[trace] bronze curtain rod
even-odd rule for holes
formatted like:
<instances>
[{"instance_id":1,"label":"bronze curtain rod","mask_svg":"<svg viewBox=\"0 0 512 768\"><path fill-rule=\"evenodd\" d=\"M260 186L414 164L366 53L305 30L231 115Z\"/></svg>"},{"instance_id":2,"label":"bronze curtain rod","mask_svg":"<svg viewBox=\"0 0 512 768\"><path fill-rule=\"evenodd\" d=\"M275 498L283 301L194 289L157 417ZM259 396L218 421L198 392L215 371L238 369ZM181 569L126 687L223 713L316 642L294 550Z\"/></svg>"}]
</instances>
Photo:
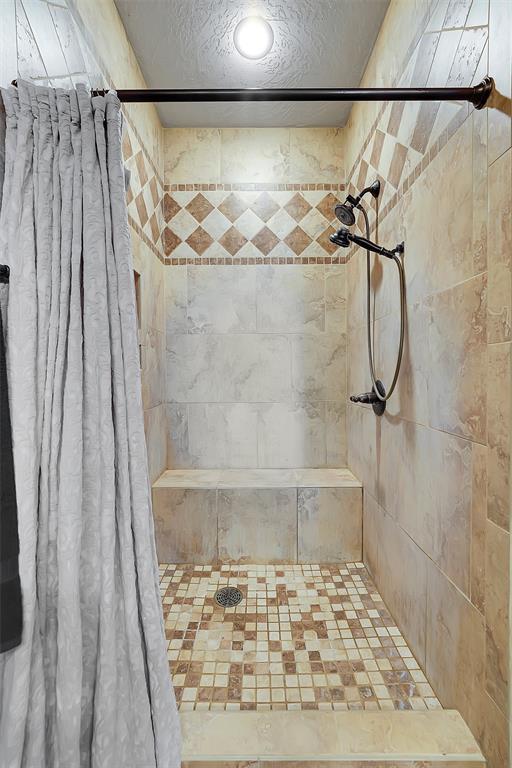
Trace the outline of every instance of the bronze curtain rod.
<instances>
[{"instance_id":1,"label":"bronze curtain rod","mask_svg":"<svg viewBox=\"0 0 512 768\"><path fill-rule=\"evenodd\" d=\"M494 88L494 79L487 76L477 86L463 87L401 88L314 88L268 89L252 88L234 89L121 89L116 91L121 102L172 102L191 103L195 102L306 101L328 101L332 102L357 101L468 101L477 109L484 108ZM104 95L109 91L102 89L93 89L92 95Z\"/></svg>"},{"instance_id":2,"label":"bronze curtain rod","mask_svg":"<svg viewBox=\"0 0 512 768\"><path fill-rule=\"evenodd\" d=\"M115 92L121 102L173 102L181 103L259 101L273 102L278 101L327 101L331 102L360 101L468 101L478 110L486 106L495 88L494 78L486 75L481 82L474 86L464 87L396 88L309 88L275 89L250 88L238 89L120 89ZM91 96L105 95L109 89L91 89ZM17 86L17 81L13 80L12 85Z\"/></svg>"}]
</instances>

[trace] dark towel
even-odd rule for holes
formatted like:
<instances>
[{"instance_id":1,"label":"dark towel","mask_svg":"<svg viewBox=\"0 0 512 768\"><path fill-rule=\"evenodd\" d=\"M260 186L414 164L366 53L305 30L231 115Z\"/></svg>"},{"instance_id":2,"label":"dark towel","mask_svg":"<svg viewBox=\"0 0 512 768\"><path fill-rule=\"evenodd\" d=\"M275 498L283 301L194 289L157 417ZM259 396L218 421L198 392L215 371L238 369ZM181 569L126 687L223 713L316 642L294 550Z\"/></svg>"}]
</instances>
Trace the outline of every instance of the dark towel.
<instances>
[{"instance_id":1,"label":"dark towel","mask_svg":"<svg viewBox=\"0 0 512 768\"><path fill-rule=\"evenodd\" d=\"M15 483L6 363L2 314L0 310L0 652L8 651L21 643L22 631L22 602L18 563L19 545ZM7 283L9 278L9 268L0 264L0 283ZM7 290L3 284L0 289Z\"/></svg>"}]
</instances>

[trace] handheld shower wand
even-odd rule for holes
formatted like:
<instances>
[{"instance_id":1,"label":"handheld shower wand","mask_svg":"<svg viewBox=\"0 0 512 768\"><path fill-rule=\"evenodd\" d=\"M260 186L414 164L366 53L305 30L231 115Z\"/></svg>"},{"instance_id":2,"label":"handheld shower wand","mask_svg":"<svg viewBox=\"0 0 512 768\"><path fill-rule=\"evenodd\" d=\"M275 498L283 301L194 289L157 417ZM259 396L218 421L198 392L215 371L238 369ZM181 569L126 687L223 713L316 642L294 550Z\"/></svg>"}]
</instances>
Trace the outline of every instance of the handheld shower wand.
<instances>
[{"instance_id":1,"label":"handheld shower wand","mask_svg":"<svg viewBox=\"0 0 512 768\"><path fill-rule=\"evenodd\" d=\"M349 247L351 242L370 251L386 257L392 259L398 254L404 253L404 242L397 244L394 249L389 250L379 245L364 237L353 234L347 229L342 228L329 238L331 242L342 247Z\"/></svg>"}]
</instances>

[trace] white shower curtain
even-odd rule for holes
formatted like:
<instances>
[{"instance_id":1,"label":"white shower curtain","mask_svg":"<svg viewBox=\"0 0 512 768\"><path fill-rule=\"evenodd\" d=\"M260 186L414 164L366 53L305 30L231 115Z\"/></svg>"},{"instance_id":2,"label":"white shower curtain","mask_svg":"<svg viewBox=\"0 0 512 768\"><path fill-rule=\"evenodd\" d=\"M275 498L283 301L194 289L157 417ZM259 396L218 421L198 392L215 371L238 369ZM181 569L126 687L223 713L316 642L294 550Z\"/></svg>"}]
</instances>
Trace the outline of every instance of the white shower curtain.
<instances>
[{"instance_id":1,"label":"white shower curtain","mask_svg":"<svg viewBox=\"0 0 512 768\"><path fill-rule=\"evenodd\" d=\"M20 542L20 574L23 594L24 624L22 646L0 656L0 768L178 768L180 748L178 717L168 671L158 579L144 437L134 293L121 152L121 111L116 94L91 98L84 86L71 91L20 84L2 91L6 120L5 173L0 221L0 263L11 265L8 317L8 361Z\"/></svg>"}]
</instances>

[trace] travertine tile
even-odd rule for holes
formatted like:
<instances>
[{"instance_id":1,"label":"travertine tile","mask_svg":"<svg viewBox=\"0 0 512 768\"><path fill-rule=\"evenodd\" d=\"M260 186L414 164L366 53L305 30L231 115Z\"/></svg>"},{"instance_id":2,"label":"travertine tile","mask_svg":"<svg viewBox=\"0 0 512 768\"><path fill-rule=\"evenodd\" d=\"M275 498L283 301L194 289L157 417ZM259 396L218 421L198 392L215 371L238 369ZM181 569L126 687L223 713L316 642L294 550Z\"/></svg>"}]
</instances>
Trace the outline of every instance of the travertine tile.
<instances>
[{"instance_id":1,"label":"travertine tile","mask_svg":"<svg viewBox=\"0 0 512 768\"><path fill-rule=\"evenodd\" d=\"M452 765L458 768L484 765L484 761L472 736L458 713L453 711L418 713L377 712L373 713L350 712L320 713L316 712L227 714L202 712L198 713L182 712L181 717L184 739L184 757L214 759L221 756L246 756L259 755L259 768L271 768L276 765L293 768L304 765L308 768L328 768L331 764L335 768L382 768L385 764L392 768L429 768Z\"/></svg>"},{"instance_id":2,"label":"travertine tile","mask_svg":"<svg viewBox=\"0 0 512 768\"><path fill-rule=\"evenodd\" d=\"M194 129L172 128L164 131L165 143L165 177L167 183L186 183L193 179L197 182L212 183L220 181L220 149L221 143L220 130L216 128L198 128Z\"/></svg>"},{"instance_id":3,"label":"travertine tile","mask_svg":"<svg viewBox=\"0 0 512 768\"><path fill-rule=\"evenodd\" d=\"M223 562L263 562L268 563L296 561L297 553L297 492L294 488L269 490L253 489L220 490L218 494L219 526L219 559Z\"/></svg>"},{"instance_id":4,"label":"travertine tile","mask_svg":"<svg viewBox=\"0 0 512 768\"><path fill-rule=\"evenodd\" d=\"M325 330L328 332L341 333L346 331L347 320L346 317L347 308L346 297L346 265L337 265L331 266L325 265Z\"/></svg>"},{"instance_id":5,"label":"travertine tile","mask_svg":"<svg viewBox=\"0 0 512 768\"><path fill-rule=\"evenodd\" d=\"M153 508L158 557L160 561L207 563L214 561L217 555L217 502L215 490L159 488L153 490Z\"/></svg>"},{"instance_id":6,"label":"travertine tile","mask_svg":"<svg viewBox=\"0 0 512 768\"><path fill-rule=\"evenodd\" d=\"M188 319L190 333L220 333L256 331L256 291L255 268L250 266L188 266Z\"/></svg>"},{"instance_id":7,"label":"travertine tile","mask_svg":"<svg viewBox=\"0 0 512 768\"><path fill-rule=\"evenodd\" d=\"M167 388L169 400L180 402L199 403L223 402L227 403L274 402L290 400L290 348L287 336L272 334L178 334L167 338Z\"/></svg>"},{"instance_id":8,"label":"travertine tile","mask_svg":"<svg viewBox=\"0 0 512 768\"><path fill-rule=\"evenodd\" d=\"M317 402L292 403L282 402L278 403L263 404L258 407L258 463L260 467L282 467L286 468L303 467L324 467L326 461L325 422L325 404Z\"/></svg>"},{"instance_id":9,"label":"travertine tile","mask_svg":"<svg viewBox=\"0 0 512 768\"><path fill-rule=\"evenodd\" d=\"M484 659L485 629L483 617L479 612L460 591L456 589L438 568L430 562L428 568L428 590L426 646L426 674L439 697L444 707L451 708L457 703L457 707L473 732L478 733L479 719L479 703L484 684Z\"/></svg>"},{"instance_id":10,"label":"travertine tile","mask_svg":"<svg viewBox=\"0 0 512 768\"><path fill-rule=\"evenodd\" d=\"M303 563L320 562L336 562L359 561L362 556L362 493L359 489L337 488L298 488L298 561Z\"/></svg>"},{"instance_id":11,"label":"travertine tile","mask_svg":"<svg viewBox=\"0 0 512 768\"><path fill-rule=\"evenodd\" d=\"M186 468L192 466L193 464L189 449L188 418L188 405L185 403L165 403L165 413L166 419L165 423L167 447L167 466L175 468Z\"/></svg>"},{"instance_id":12,"label":"travertine tile","mask_svg":"<svg viewBox=\"0 0 512 768\"><path fill-rule=\"evenodd\" d=\"M344 181L343 134L342 129L334 127L335 128L290 128L290 177L295 183L303 181L308 182L313 179L323 182L334 182L339 183Z\"/></svg>"},{"instance_id":13,"label":"travertine tile","mask_svg":"<svg viewBox=\"0 0 512 768\"><path fill-rule=\"evenodd\" d=\"M508 690L509 678L509 647L510 641L509 618L510 570L510 534L490 521L487 526L486 559L486 595L485 608L486 630L486 664L485 668L486 690L504 714L508 716L509 708Z\"/></svg>"},{"instance_id":14,"label":"travertine tile","mask_svg":"<svg viewBox=\"0 0 512 768\"><path fill-rule=\"evenodd\" d=\"M403 198L402 214L406 245L406 271L409 302L414 302L434 291L442 290L470 277L475 273L472 248L472 212L473 178L471 158L472 154L472 121L467 121L452 138L416 181ZM457 200L457 216L453 215L453 200ZM445 258L448 248L450 257ZM439 183L441 177L444 183Z\"/></svg>"},{"instance_id":15,"label":"travertine tile","mask_svg":"<svg viewBox=\"0 0 512 768\"><path fill-rule=\"evenodd\" d=\"M329 711L390 710L426 711L439 709L440 705L362 564L357 562L338 565L270 565L266 564L198 565L160 565L160 578L169 660L177 699L182 712L189 710L265 711L322 710L323 718L328 718ZM215 600L217 590L228 585L241 591L241 601L233 607L223 608ZM369 746L343 736L344 747L354 743L358 753L365 753ZM296 750L296 742L287 738L288 748ZM301 759L307 759L308 751L306 747L300 751ZM234 753L241 756L239 744Z\"/></svg>"},{"instance_id":16,"label":"travertine tile","mask_svg":"<svg viewBox=\"0 0 512 768\"><path fill-rule=\"evenodd\" d=\"M290 135L287 128L226 128L221 130L221 177L224 182L232 183L248 182L286 182L289 177L290 145Z\"/></svg>"},{"instance_id":17,"label":"travertine tile","mask_svg":"<svg viewBox=\"0 0 512 768\"><path fill-rule=\"evenodd\" d=\"M509 496L510 478L510 434L511 422L510 399L509 395L512 385L511 354L511 346L510 341L502 344L491 344L488 348L488 482L487 490L488 496L488 517L498 525L507 530L510 528L510 500Z\"/></svg>"},{"instance_id":18,"label":"travertine tile","mask_svg":"<svg viewBox=\"0 0 512 768\"><path fill-rule=\"evenodd\" d=\"M488 342L510 341L512 337L512 198L512 149L490 165L488 178L489 190L488 224L489 228L488 239Z\"/></svg>"},{"instance_id":19,"label":"travertine tile","mask_svg":"<svg viewBox=\"0 0 512 768\"><path fill-rule=\"evenodd\" d=\"M326 430L325 434L326 446L326 467L336 467L345 466L347 462L346 425L346 400L341 401L326 402L325 405Z\"/></svg>"},{"instance_id":20,"label":"travertine tile","mask_svg":"<svg viewBox=\"0 0 512 768\"><path fill-rule=\"evenodd\" d=\"M263 265L257 267L257 318L258 331L295 333L315 333L323 331L325 327L324 267L315 265L293 266L285 265L281 266Z\"/></svg>"},{"instance_id":21,"label":"travertine tile","mask_svg":"<svg viewBox=\"0 0 512 768\"><path fill-rule=\"evenodd\" d=\"M484 275L479 276L432 297L431 306L432 313L429 329L429 348L431 369L428 388L429 410L429 421L431 426L481 442L486 441L486 279ZM449 382L457 382L457 387L450 386Z\"/></svg>"},{"instance_id":22,"label":"travertine tile","mask_svg":"<svg viewBox=\"0 0 512 768\"><path fill-rule=\"evenodd\" d=\"M187 312L187 266L175 266L171 269L165 269L164 273L165 277L165 304L166 334L169 338L178 333L186 333L188 329Z\"/></svg>"},{"instance_id":23,"label":"travertine tile","mask_svg":"<svg viewBox=\"0 0 512 768\"><path fill-rule=\"evenodd\" d=\"M143 404L145 409L152 408L162 403L165 396L165 343L164 334L151 328L141 337L141 366L142 392Z\"/></svg>"},{"instance_id":24,"label":"travertine tile","mask_svg":"<svg viewBox=\"0 0 512 768\"><path fill-rule=\"evenodd\" d=\"M149 480L152 484L161 474L167 466L167 446L166 423L164 404L162 404L144 411L144 421L148 463Z\"/></svg>"},{"instance_id":25,"label":"travertine tile","mask_svg":"<svg viewBox=\"0 0 512 768\"><path fill-rule=\"evenodd\" d=\"M295 400L341 400L345 393L346 367L346 339L344 334L338 333L326 333L319 335L308 335L296 334L291 339L292 384Z\"/></svg>"},{"instance_id":26,"label":"travertine tile","mask_svg":"<svg viewBox=\"0 0 512 768\"><path fill-rule=\"evenodd\" d=\"M369 549L371 553L371 571L377 583L377 587L396 619L408 641L409 645L423 667L425 662L426 644L427 571L428 565L428 558L409 536L378 505L373 497L365 489L363 526L364 538L364 553Z\"/></svg>"},{"instance_id":27,"label":"travertine tile","mask_svg":"<svg viewBox=\"0 0 512 768\"><path fill-rule=\"evenodd\" d=\"M211 468L236 467L257 467L258 455L257 433L258 413L256 407L249 403L196 403L188 405L188 442L189 466Z\"/></svg>"},{"instance_id":28,"label":"travertine tile","mask_svg":"<svg viewBox=\"0 0 512 768\"><path fill-rule=\"evenodd\" d=\"M512 41L508 32L512 24L512 8L509 3L498 0L490 0L489 7L489 71L494 77L498 91L504 96L510 99L512 95L511 86L512 55ZM493 109L489 111L489 163L491 163L505 151L511 147L512 141L512 121L510 115L504 114L498 110Z\"/></svg>"},{"instance_id":29,"label":"travertine tile","mask_svg":"<svg viewBox=\"0 0 512 768\"><path fill-rule=\"evenodd\" d=\"M510 756L509 745L509 737L510 723L508 718L502 713L493 700L487 693L482 694L481 717L481 721L477 730L474 731L481 741L482 749L487 761L487 768L502 768L508 765Z\"/></svg>"},{"instance_id":30,"label":"travertine tile","mask_svg":"<svg viewBox=\"0 0 512 768\"><path fill-rule=\"evenodd\" d=\"M470 595L471 601L483 614L485 603L485 571L486 549L486 538L488 499L487 495L488 449L484 445L472 444L472 489L471 522L470 584Z\"/></svg>"}]
</instances>

